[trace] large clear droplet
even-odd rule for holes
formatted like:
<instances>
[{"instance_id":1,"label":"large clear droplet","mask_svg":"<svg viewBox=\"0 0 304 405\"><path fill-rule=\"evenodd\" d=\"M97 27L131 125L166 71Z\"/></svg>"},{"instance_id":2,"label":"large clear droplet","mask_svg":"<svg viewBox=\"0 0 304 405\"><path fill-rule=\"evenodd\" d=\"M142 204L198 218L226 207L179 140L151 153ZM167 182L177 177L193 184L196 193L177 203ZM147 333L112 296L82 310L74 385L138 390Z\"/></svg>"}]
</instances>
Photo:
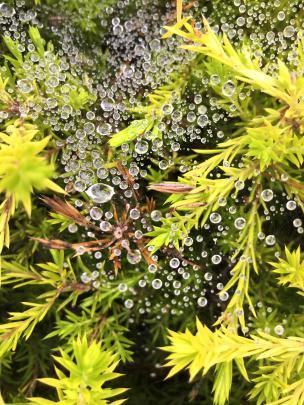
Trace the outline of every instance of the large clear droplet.
<instances>
[{"instance_id":1,"label":"large clear droplet","mask_svg":"<svg viewBox=\"0 0 304 405\"><path fill-rule=\"evenodd\" d=\"M232 97L234 95L236 88L234 84L231 80L228 80L222 87L222 92L224 96L228 97Z\"/></svg>"},{"instance_id":2,"label":"large clear droplet","mask_svg":"<svg viewBox=\"0 0 304 405\"><path fill-rule=\"evenodd\" d=\"M197 302L200 307L204 307L206 306L208 302L206 298L204 297L199 297L197 301Z\"/></svg>"},{"instance_id":3,"label":"large clear droplet","mask_svg":"<svg viewBox=\"0 0 304 405\"><path fill-rule=\"evenodd\" d=\"M127 261L131 264L136 264L140 262L142 258L141 252L139 250L135 250L133 251L129 251L127 255Z\"/></svg>"},{"instance_id":4,"label":"large clear droplet","mask_svg":"<svg viewBox=\"0 0 304 405\"><path fill-rule=\"evenodd\" d=\"M262 199L266 202L268 202L272 200L273 198L273 191L270 189L264 189L261 194Z\"/></svg>"},{"instance_id":5,"label":"large clear droplet","mask_svg":"<svg viewBox=\"0 0 304 405\"><path fill-rule=\"evenodd\" d=\"M162 282L160 279L154 279L152 282L152 287L155 289L159 289L161 288L163 283Z\"/></svg>"},{"instance_id":6,"label":"large clear droplet","mask_svg":"<svg viewBox=\"0 0 304 405\"><path fill-rule=\"evenodd\" d=\"M114 191L113 187L103 183L98 183L89 187L86 191L86 193L94 202L99 203L104 203L111 200L112 196L114 195Z\"/></svg>"}]
</instances>

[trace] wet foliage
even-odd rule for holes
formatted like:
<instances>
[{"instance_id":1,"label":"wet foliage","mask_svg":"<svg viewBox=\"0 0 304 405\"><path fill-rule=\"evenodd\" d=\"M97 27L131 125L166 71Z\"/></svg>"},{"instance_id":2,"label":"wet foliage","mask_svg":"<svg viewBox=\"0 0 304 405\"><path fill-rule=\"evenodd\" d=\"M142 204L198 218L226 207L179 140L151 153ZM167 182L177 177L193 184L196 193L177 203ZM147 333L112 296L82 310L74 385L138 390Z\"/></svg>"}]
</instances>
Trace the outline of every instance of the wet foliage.
<instances>
[{"instance_id":1,"label":"wet foliage","mask_svg":"<svg viewBox=\"0 0 304 405\"><path fill-rule=\"evenodd\" d=\"M0 3L0 271L0 404L80 405L109 404L217 405L247 403L282 405L304 404L304 326L303 321L304 265L303 242L304 172L304 2L300 0L265 2L257 0L202 0L198 1L132 0L17 0Z\"/></svg>"}]
</instances>

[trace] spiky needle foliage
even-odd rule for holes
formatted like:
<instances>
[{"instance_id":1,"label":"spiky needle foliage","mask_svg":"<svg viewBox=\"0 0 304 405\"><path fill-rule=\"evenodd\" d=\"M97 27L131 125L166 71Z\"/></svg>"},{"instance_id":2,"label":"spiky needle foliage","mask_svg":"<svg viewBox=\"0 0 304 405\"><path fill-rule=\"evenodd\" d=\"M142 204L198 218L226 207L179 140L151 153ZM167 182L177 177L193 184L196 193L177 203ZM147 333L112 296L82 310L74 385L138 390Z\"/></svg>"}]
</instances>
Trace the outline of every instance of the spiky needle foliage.
<instances>
[{"instance_id":1,"label":"spiky needle foliage","mask_svg":"<svg viewBox=\"0 0 304 405\"><path fill-rule=\"evenodd\" d=\"M89 345L85 336L84 338L79 338L73 342L73 354L75 360L61 349L61 356L54 356L56 363L65 369L68 375L56 367L57 379L53 378L43 378L39 380L42 383L55 388L58 394L59 402L55 402L40 398L31 398L31 403L41 405L61 404L72 405L80 403L95 405L104 405L108 404L117 405L122 404L126 400L110 400L108 399L121 394L127 390L123 388L111 390L102 386L107 382L120 376L120 374L113 372L117 366L116 355L102 349L99 343L93 342Z\"/></svg>"},{"instance_id":2,"label":"spiky needle foliage","mask_svg":"<svg viewBox=\"0 0 304 405\"><path fill-rule=\"evenodd\" d=\"M38 141L33 140L34 136L39 132L36 126L26 123L21 120L17 120L12 124L7 126L5 133L0 133L1 144L0 145L0 192L6 194L1 206L0 235L0 252L4 246L9 247L9 218L14 214L16 207L21 203L29 216L32 208L31 199L31 195L34 191L41 191L47 189L64 194L64 190L49 179L54 176L55 172L54 164L47 161L41 154L49 142L50 137L46 137Z\"/></svg>"}]
</instances>

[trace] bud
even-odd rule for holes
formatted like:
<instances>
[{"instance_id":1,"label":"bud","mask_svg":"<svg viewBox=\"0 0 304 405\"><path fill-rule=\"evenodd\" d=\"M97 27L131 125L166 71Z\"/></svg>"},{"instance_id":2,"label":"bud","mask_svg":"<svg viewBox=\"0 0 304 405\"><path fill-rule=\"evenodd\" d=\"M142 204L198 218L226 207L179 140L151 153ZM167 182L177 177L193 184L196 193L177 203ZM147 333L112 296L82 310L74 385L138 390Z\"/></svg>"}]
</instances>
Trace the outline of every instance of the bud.
<instances>
[{"instance_id":1,"label":"bud","mask_svg":"<svg viewBox=\"0 0 304 405\"><path fill-rule=\"evenodd\" d=\"M186 184L185 184L170 182L166 182L168 183L156 183L149 186L149 189L161 192L170 193L187 193L193 190L195 188L191 186Z\"/></svg>"}]
</instances>

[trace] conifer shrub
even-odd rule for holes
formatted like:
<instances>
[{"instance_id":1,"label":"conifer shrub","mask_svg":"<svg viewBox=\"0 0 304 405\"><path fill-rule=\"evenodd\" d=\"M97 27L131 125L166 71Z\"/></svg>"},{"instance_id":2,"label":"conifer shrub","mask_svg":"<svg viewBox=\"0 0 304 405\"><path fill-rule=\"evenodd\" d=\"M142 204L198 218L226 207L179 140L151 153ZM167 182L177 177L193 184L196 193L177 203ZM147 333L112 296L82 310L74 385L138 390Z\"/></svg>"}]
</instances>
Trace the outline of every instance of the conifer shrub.
<instances>
[{"instance_id":1,"label":"conifer shrub","mask_svg":"<svg viewBox=\"0 0 304 405\"><path fill-rule=\"evenodd\" d=\"M0 7L0 405L118 405L124 403L132 405L220 405L231 404L304 405L304 258L303 247L304 175L304 0L264 2L257 0L175 0L7 0Z\"/></svg>"}]
</instances>

